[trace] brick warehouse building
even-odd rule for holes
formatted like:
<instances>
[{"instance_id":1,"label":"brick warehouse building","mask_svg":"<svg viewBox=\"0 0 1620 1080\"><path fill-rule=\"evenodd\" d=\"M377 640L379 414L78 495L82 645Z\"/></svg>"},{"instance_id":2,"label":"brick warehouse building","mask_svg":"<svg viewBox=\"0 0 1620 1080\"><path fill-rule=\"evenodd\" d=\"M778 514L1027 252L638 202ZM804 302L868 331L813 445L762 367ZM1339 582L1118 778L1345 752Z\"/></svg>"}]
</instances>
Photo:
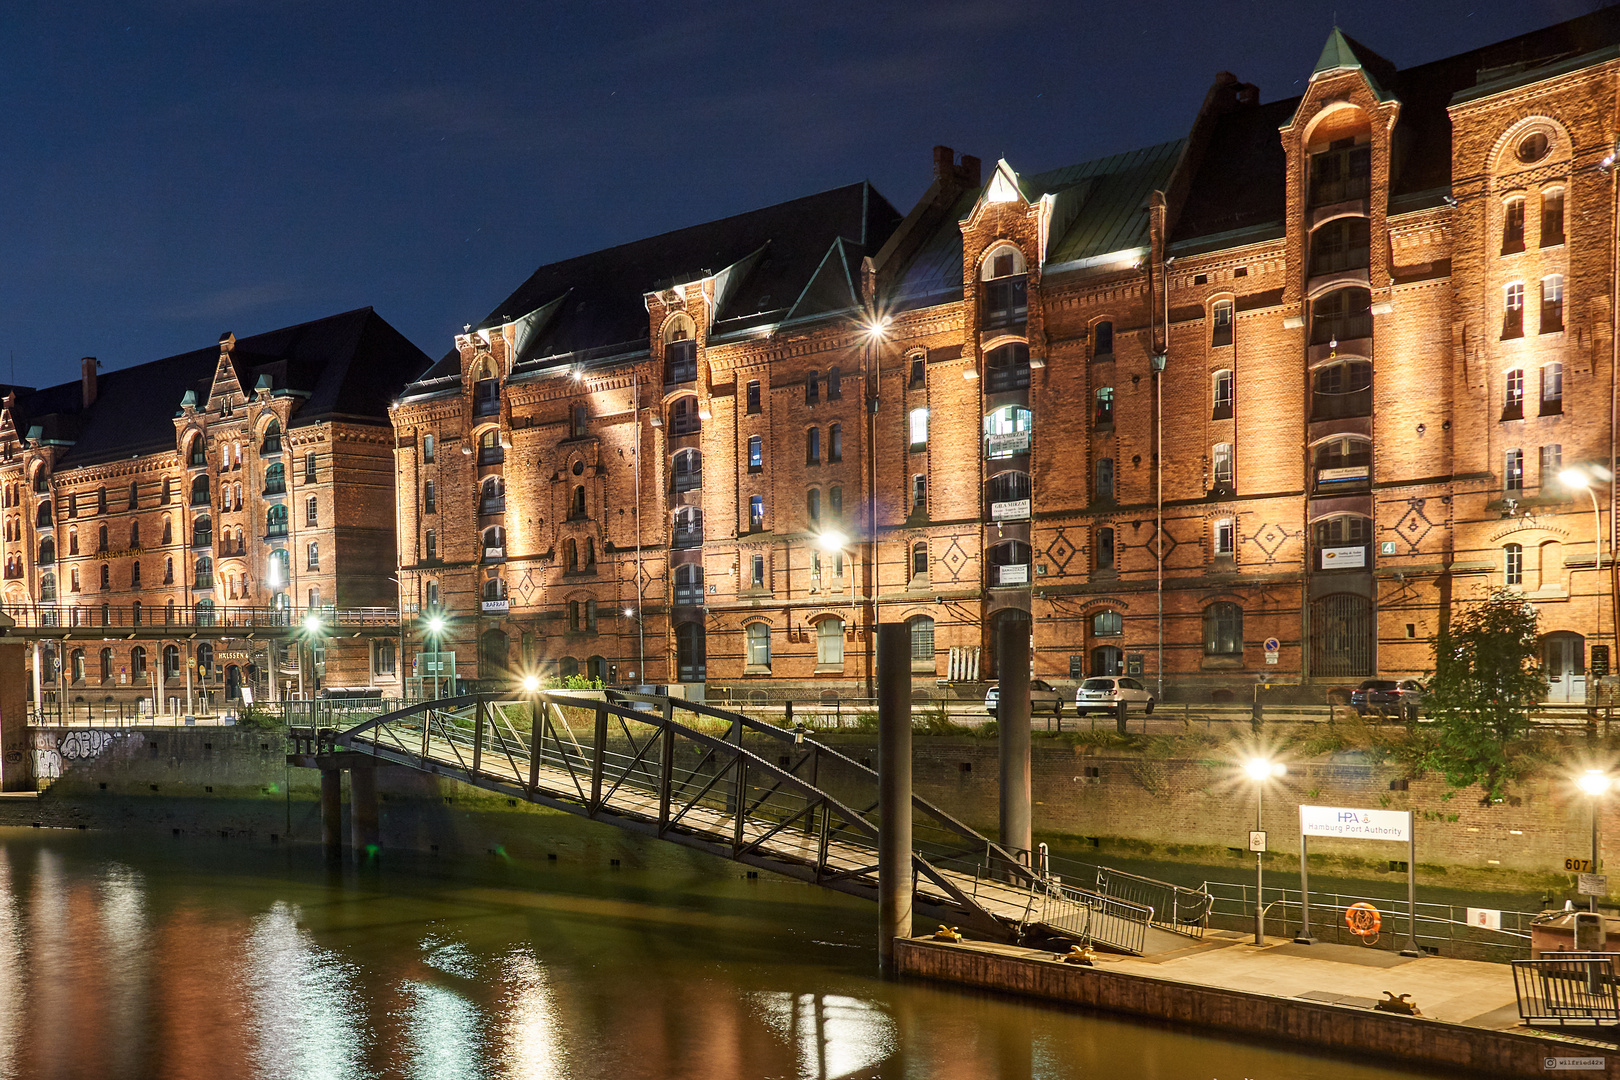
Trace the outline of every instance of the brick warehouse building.
<instances>
[{"instance_id":1,"label":"brick warehouse building","mask_svg":"<svg viewBox=\"0 0 1620 1080\"><path fill-rule=\"evenodd\" d=\"M1264 104L1255 88L1221 74L1182 140L1031 176L937 150L933 186L904 219L862 184L543 267L404 394L394 409L403 604L449 616L442 640L462 675L498 679L529 669L725 687L858 690L869 683L873 620L910 622L918 685L977 677L999 620L1033 618L1037 676L1138 672L1169 695L1247 697L1258 678L1298 683L1309 700L1373 674L1420 674L1450 606L1500 585L1520 590L1540 612L1554 700L1584 700L1587 673L1607 674L1614 643L1615 276L1620 11L1613 9L1405 71L1334 30L1302 96Z\"/></svg>"},{"instance_id":2,"label":"brick warehouse building","mask_svg":"<svg viewBox=\"0 0 1620 1080\"><path fill-rule=\"evenodd\" d=\"M215 346L104 374L86 357L80 381L39 390L7 388L0 409L0 599L29 644L33 700L87 711L112 706L184 709L239 700L245 686L270 699L339 685L398 689L396 588L391 580L394 548L387 403L432 361L368 308L238 340L228 333ZM298 627L310 612L343 624L299 649Z\"/></svg>"}]
</instances>

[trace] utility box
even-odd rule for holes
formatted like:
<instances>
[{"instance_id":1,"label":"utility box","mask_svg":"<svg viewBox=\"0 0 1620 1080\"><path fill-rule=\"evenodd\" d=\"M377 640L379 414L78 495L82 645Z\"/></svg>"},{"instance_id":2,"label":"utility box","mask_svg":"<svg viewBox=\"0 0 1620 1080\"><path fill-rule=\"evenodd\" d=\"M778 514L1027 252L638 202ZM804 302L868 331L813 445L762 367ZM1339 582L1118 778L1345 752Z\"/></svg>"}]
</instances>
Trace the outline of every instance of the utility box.
<instances>
[{"instance_id":1,"label":"utility box","mask_svg":"<svg viewBox=\"0 0 1620 1080\"><path fill-rule=\"evenodd\" d=\"M1578 952L1605 952L1606 940L1605 918L1597 912L1575 912L1574 919L1574 949Z\"/></svg>"}]
</instances>

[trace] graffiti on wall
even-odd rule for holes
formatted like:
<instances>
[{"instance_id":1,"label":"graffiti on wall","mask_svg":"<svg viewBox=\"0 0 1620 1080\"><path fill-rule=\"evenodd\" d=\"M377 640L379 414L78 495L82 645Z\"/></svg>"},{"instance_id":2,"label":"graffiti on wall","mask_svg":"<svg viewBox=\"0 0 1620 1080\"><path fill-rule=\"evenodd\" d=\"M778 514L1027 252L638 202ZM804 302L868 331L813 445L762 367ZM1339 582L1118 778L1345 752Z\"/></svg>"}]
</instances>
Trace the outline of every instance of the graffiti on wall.
<instances>
[{"instance_id":1,"label":"graffiti on wall","mask_svg":"<svg viewBox=\"0 0 1620 1080\"><path fill-rule=\"evenodd\" d=\"M33 776L38 781L53 780L61 776L63 761L89 760L99 756L117 739L130 733L81 729L61 731L47 729L35 729L30 733Z\"/></svg>"}]
</instances>

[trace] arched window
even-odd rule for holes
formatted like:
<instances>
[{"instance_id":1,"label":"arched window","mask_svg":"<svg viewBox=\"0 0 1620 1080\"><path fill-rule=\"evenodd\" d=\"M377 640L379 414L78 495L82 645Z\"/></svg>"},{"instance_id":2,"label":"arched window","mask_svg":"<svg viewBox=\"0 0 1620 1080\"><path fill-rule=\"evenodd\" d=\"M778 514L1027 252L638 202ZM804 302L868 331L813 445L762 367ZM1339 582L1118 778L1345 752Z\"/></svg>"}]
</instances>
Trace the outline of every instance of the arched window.
<instances>
[{"instance_id":1,"label":"arched window","mask_svg":"<svg viewBox=\"0 0 1620 1080\"><path fill-rule=\"evenodd\" d=\"M577 485L573 487L570 511L570 518L578 519L586 517L586 504L585 489L583 485Z\"/></svg>"},{"instance_id":2,"label":"arched window","mask_svg":"<svg viewBox=\"0 0 1620 1080\"><path fill-rule=\"evenodd\" d=\"M676 452L673 461L673 490L677 493L700 489L702 485L702 452L694 448L687 448Z\"/></svg>"},{"instance_id":3,"label":"arched window","mask_svg":"<svg viewBox=\"0 0 1620 1080\"><path fill-rule=\"evenodd\" d=\"M909 620L907 624L910 632L911 658L913 669L924 667L928 670L933 670L935 663L935 620L925 615L918 615Z\"/></svg>"},{"instance_id":4,"label":"arched window","mask_svg":"<svg viewBox=\"0 0 1620 1080\"><path fill-rule=\"evenodd\" d=\"M277 454L281 452L281 428L278 419L271 418L264 428L261 449L261 454Z\"/></svg>"},{"instance_id":5,"label":"arched window","mask_svg":"<svg viewBox=\"0 0 1620 1080\"><path fill-rule=\"evenodd\" d=\"M36 523L38 527L51 527L53 523L52 518L52 503L49 501L44 501L39 504Z\"/></svg>"},{"instance_id":6,"label":"arched window","mask_svg":"<svg viewBox=\"0 0 1620 1080\"><path fill-rule=\"evenodd\" d=\"M1370 244L1370 229L1368 217L1352 216L1332 219L1314 230L1310 236L1310 261L1309 276L1313 277L1362 269L1369 266Z\"/></svg>"},{"instance_id":7,"label":"arched window","mask_svg":"<svg viewBox=\"0 0 1620 1080\"><path fill-rule=\"evenodd\" d=\"M577 554L577 541L572 538L565 538L563 542L563 567L566 573L580 569Z\"/></svg>"},{"instance_id":8,"label":"arched window","mask_svg":"<svg viewBox=\"0 0 1620 1080\"><path fill-rule=\"evenodd\" d=\"M929 559L928 546L925 541L917 541L911 546L911 574L914 579L926 577L929 572Z\"/></svg>"},{"instance_id":9,"label":"arched window","mask_svg":"<svg viewBox=\"0 0 1620 1080\"><path fill-rule=\"evenodd\" d=\"M498 415L500 409L499 382L495 377L487 358L480 361L474 372L474 416Z\"/></svg>"},{"instance_id":10,"label":"arched window","mask_svg":"<svg viewBox=\"0 0 1620 1080\"><path fill-rule=\"evenodd\" d=\"M485 465L497 464L504 461L504 450L500 443L498 430L491 428L480 434L478 442L478 465Z\"/></svg>"},{"instance_id":11,"label":"arched window","mask_svg":"<svg viewBox=\"0 0 1620 1080\"><path fill-rule=\"evenodd\" d=\"M703 681L706 677L706 646L704 628L699 622L680 623L675 629L677 680L684 682Z\"/></svg>"},{"instance_id":12,"label":"arched window","mask_svg":"<svg viewBox=\"0 0 1620 1080\"><path fill-rule=\"evenodd\" d=\"M1521 195L1507 199L1503 204L1503 221L1501 254L1505 255L1525 251L1525 200Z\"/></svg>"},{"instance_id":13,"label":"arched window","mask_svg":"<svg viewBox=\"0 0 1620 1080\"><path fill-rule=\"evenodd\" d=\"M693 320L685 314L677 314L666 324L664 333L665 369L665 383L672 384L694 381L697 377L695 327Z\"/></svg>"},{"instance_id":14,"label":"arched window","mask_svg":"<svg viewBox=\"0 0 1620 1080\"><path fill-rule=\"evenodd\" d=\"M1093 616L1092 623L1093 635L1098 637L1111 636L1120 636L1123 632L1123 618L1120 612L1109 610L1100 612Z\"/></svg>"},{"instance_id":15,"label":"arched window","mask_svg":"<svg viewBox=\"0 0 1620 1080\"><path fill-rule=\"evenodd\" d=\"M1033 427L1033 414L1030 409L1020 406L1004 406L987 415L984 422L986 445L986 456L990 459L1003 459L1029 452Z\"/></svg>"},{"instance_id":16,"label":"arched window","mask_svg":"<svg viewBox=\"0 0 1620 1080\"><path fill-rule=\"evenodd\" d=\"M1553 274L1543 278L1540 283L1540 308L1539 333L1544 334L1559 332L1564 329L1564 285L1562 275Z\"/></svg>"},{"instance_id":17,"label":"arched window","mask_svg":"<svg viewBox=\"0 0 1620 1080\"><path fill-rule=\"evenodd\" d=\"M1220 300L1211 306L1211 345L1215 347L1231 345L1233 341L1233 321L1234 309L1232 300Z\"/></svg>"},{"instance_id":18,"label":"arched window","mask_svg":"<svg viewBox=\"0 0 1620 1080\"><path fill-rule=\"evenodd\" d=\"M188 466L193 468L206 467L207 463L205 442L200 434L192 437L188 445Z\"/></svg>"},{"instance_id":19,"label":"arched window","mask_svg":"<svg viewBox=\"0 0 1620 1080\"><path fill-rule=\"evenodd\" d=\"M982 300L981 305L981 328L986 330L1015 327L1023 324L1028 317L1026 261L1021 250L1010 244L1002 244L993 248L984 258L980 270Z\"/></svg>"},{"instance_id":20,"label":"arched window","mask_svg":"<svg viewBox=\"0 0 1620 1080\"><path fill-rule=\"evenodd\" d=\"M1372 415L1372 365L1360 359L1328 364L1317 369L1313 375L1312 420L1328 420Z\"/></svg>"},{"instance_id":21,"label":"arched window","mask_svg":"<svg viewBox=\"0 0 1620 1080\"><path fill-rule=\"evenodd\" d=\"M1345 436L1327 440L1316 447L1313 453L1316 487L1319 492L1364 488L1370 480L1371 442L1363 437Z\"/></svg>"},{"instance_id":22,"label":"arched window","mask_svg":"<svg viewBox=\"0 0 1620 1080\"><path fill-rule=\"evenodd\" d=\"M98 552L106 552L110 550L108 525L103 524L98 527Z\"/></svg>"},{"instance_id":23,"label":"arched window","mask_svg":"<svg viewBox=\"0 0 1620 1080\"><path fill-rule=\"evenodd\" d=\"M816 488L810 488L806 494L806 509L808 521L812 527L819 526L821 513L821 491Z\"/></svg>"},{"instance_id":24,"label":"arched window","mask_svg":"<svg viewBox=\"0 0 1620 1080\"><path fill-rule=\"evenodd\" d=\"M1523 337L1524 327L1524 312L1525 292L1523 283L1511 283L1503 288L1504 302L1501 337L1506 340Z\"/></svg>"},{"instance_id":25,"label":"arched window","mask_svg":"<svg viewBox=\"0 0 1620 1080\"><path fill-rule=\"evenodd\" d=\"M181 672L181 659L179 647L172 644L165 647L163 651L163 665L166 679L177 679ZM204 643L197 647L196 651L199 673L206 673L212 666L213 649L211 645Z\"/></svg>"},{"instance_id":26,"label":"arched window","mask_svg":"<svg viewBox=\"0 0 1620 1080\"><path fill-rule=\"evenodd\" d=\"M770 628L767 623L755 622L746 626L746 664L749 669L768 669L771 662Z\"/></svg>"},{"instance_id":27,"label":"arched window","mask_svg":"<svg viewBox=\"0 0 1620 1080\"><path fill-rule=\"evenodd\" d=\"M1313 524L1313 534L1317 551L1317 567L1322 570L1345 569L1361 569L1369 566L1368 550L1371 534L1371 522L1369 518L1356 514L1337 514L1319 520Z\"/></svg>"},{"instance_id":28,"label":"arched window","mask_svg":"<svg viewBox=\"0 0 1620 1080\"><path fill-rule=\"evenodd\" d=\"M990 477L986 487L986 495L991 521L1023 520L1029 518L1032 493L1031 478L1027 472L1013 470L998 473Z\"/></svg>"},{"instance_id":29,"label":"arched window","mask_svg":"<svg viewBox=\"0 0 1620 1080\"><path fill-rule=\"evenodd\" d=\"M682 396L671 403L669 417L671 436L695 434L701 430L701 422L698 409L698 399L694 396Z\"/></svg>"},{"instance_id":30,"label":"arched window","mask_svg":"<svg viewBox=\"0 0 1620 1080\"><path fill-rule=\"evenodd\" d=\"M213 575L213 562L210 556L202 555L196 559L194 569L195 574L194 578L195 588L204 589L212 588L214 584Z\"/></svg>"},{"instance_id":31,"label":"arched window","mask_svg":"<svg viewBox=\"0 0 1620 1080\"><path fill-rule=\"evenodd\" d=\"M806 464L819 464L821 460L820 430L814 426L806 430Z\"/></svg>"},{"instance_id":32,"label":"arched window","mask_svg":"<svg viewBox=\"0 0 1620 1080\"><path fill-rule=\"evenodd\" d=\"M174 580L173 571L174 562L172 556L165 558L165 570L163 584L173 584Z\"/></svg>"},{"instance_id":33,"label":"arched window","mask_svg":"<svg viewBox=\"0 0 1620 1080\"><path fill-rule=\"evenodd\" d=\"M270 553L268 565L268 585L273 589L286 587L290 580L290 556L286 549L277 548Z\"/></svg>"},{"instance_id":34,"label":"arched window","mask_svg":"<svg viewBox=\"0 0 1620 1080\"><path fill-rule=\"evenodd\" d=\"M506 582L498 577L486 579L482 591L482 599L490 601L497 601L507 598Z\"/></svg>"},{"instance_id":35,"label":"arched window","mask_svg":"<svg viewBox=\"0 0 1620 1080\"><path fill-rule=\"evenodd\" d=\"M278 504L267 508L267 537L283 537L287 535L288 527L288 512L286 506Z\"/></svg>"},{"instance_id":36,"label":"arched window","mask_svg":"<svg viewBox=\"0 0 1620 1080\"><path fill-rule=\"evenodd\" d=\"M817 622L817 671L833 667L841 671L844 664L844 621L837 617L827 617Z\"/></svg>"},{"instance_id":37,"label":"arched window","mask_svg":"<svg viewBox=\"0 0 1620 1080\"><path fill-rule=\"evenodd\" d=\"M284 494L286 490L284 463L274 462L267 467L265 475L265 484L263 494L267 496Z\"/></svg>"},{"instance_id":38,"label":"arched window","mask_svg":"<svg viewBox=\"0 0 1620 1080\"><path fill-rule=\"evenodd\" d=\"M1204 650L1206 655L1219 656L1241 655L1243 647L1243 610L1238 604L1228 601L1217 601L1204 608Z\"/></svg>"},{"instance_id":39,"label":"arched window","mask_svg":"<svg viewBox=\"0 0 1620 1080\"><path fill-rule=\"evenodd\" d=\"M692 547L701 545L703 537L702 512L698 507L682 507L674 514L674 529L673 544L677 547Z\"/></svg>"},{"instance_id":40,"label":"arched window","mask_svg":"<svg viewBox=\"0 0 1620 1080\"><path fill-rule=\"evenodd\" d=\"M130 573L130 588L139 588L141 585L141 565L138 561L131 564Z\"/></svg>"},{"instance_id":41,"label":"arched window","mask_svg":"<svg viewBox=\"0 0 1620 1080\"><path fill-rule=\"evenodd\" d=\"M70 655L70 675L72 682L81 683L85 680L85 657L83 649L75 649Z\"/></svg>"},{"instance_id":42,"label":"arched window","mask_svg":"<svg viewBox=\"0 0 1620 1080\"><path fill-rule=\"evenodd\" d=\"M832 423L828 429L828 435L827 462L832 463L841 462L842 454L841 423Z\"/></svg>"},{"instance_id":43,"label":"arched window","mask_svg":"<svg viewBox=\"0 0 1620 1080\"><path fill-rule=\"evenodd\" d=\"M505 532L502 526L492 526L484 530L482 534L483 560L488 561L499 561L505 558Z\"/></svg>"},{"instance_id":44,"label":"arched window","mask_svg":"<svg viewBox=\"0 0 1620 1080\"><path fill-rule=\"evenodd\" d=\"M99 655L99 668L100 680L105 683L111 681L113 676L113 657L111 648L103 648Z\"/></svg>"},{"instance_id":45,"label":"arched window","mask_svg":"<svg viewBox=\"0 0 1620 1080\"><path fill-rule=\"evenodd\" d=\"M210 502L210 493L209 479L206 474L200 474L193 479L191 490L191 505L196 506L207 506Z\"/></svg>"},{"instance_id":46,"label":"arched window","mask_svg":"<svg viewBox=\"0 0 1620 1080\"><path fill-rule=\"evenodd\" d=\"M594 568L596 564L596 556L593 536L587 536L584 540L584 565L587 570Z\"/></svg>"},{"instance_id":47,"label":"arched window","mask_svg":"<svg viewBox=\"0 0 1620 1080\"><path fill-rule=\"evenodd\" d=\"M1353 287L1333 290L1313 301L1311 311L1311 345L1320 345L1366 338L1372 336L1372 324L1370 292L1364 288Z\"/></svg>"},{"instance_id":48,"label":"arched window","mask_svg":"<svg viewBox=\"0 0 1620 1080\"><path fill-rule=\"evenodd\" d=\"M1006 540L991 546L987 554L987 565L989 573L989 586L1022 585L1028 583L1031 557L1031 549L1028 544L1017 540Z\"/></svg>"},{"instance_id":49,"label":"arched window","mask_svg":"<svg viewBox=\"0 0 1620 1080\"><path fill-rule=\"evenodd\" d=\"M148 669L146 648L142 646L136 646L131 649L130 658L131 675L138 680L145 675Z\"/></svg>"},{"instance_id":50,"label":"arched window","mask_svg":"<svg viewBox=\"0 0 1620 1080\"><path fill-rule=\"evenodd\" d=\"M492 514L504 512L504 482L502 478L492 476L484 479L480 491L480 502L479 513L484 514Z\"/></svg>"},{"instance_id":51,"label":"arched window","mask_svg":"<svg viewBox=\"0 0 1620 1080\"><path fill-rule=\"evenodd\" d=\"M192 547L206 547L212 545L211 521L208 517L200 517L195 519L193 524Z\"/></svg>"},{"instance_id":52,"label":"arched window","mask_svg":"<svg viewBox=\"0 0 1620 1080\"><path fill-rule=\"evenodd\" d=\"M920 452L926 449L928 439L929 417L929 411L927 407L918 407L910 410L908 414L908 445L911 452Z\"/></svg>"},{"instance_id":53,"label":"arched window","mask_svg":"<svg viewBox=\"0 0 1620 1080\"><path fill-rule=\"evenodd\" d=\"M245 554L245 537L243 528L239 527L235 530L235 550L238 555Z\"/></svg>"},{"instance_id":54,"label":"arched window","mask_svg":"<svg viewBox=\"0 0 1620 1080\"><path fill-rule=\"evenodd\" d=\"M318 571L320 568L320 559L318 541L311 541L306 544L306 570L313 571Z\"/></svg>"},{"instance_id":55,"label":"arched window","mask_svg":"<svg viewBox=\"0 0 1620 1080\"><path fill-rule=\"evenodd\" d=\"M1030 382L1030 358L1028 345L1022 341L1002 345L988 352L985 357L986 378L985 383L986 392L993 393L1011 391L1027 388Z\"/></svg>"},{"instance_id":56,"label":"arched window","mask_svg":"<svg viewBox=\"0 0 1620 1080\"><path fill-rule=\"evenodd\" d=\"M40 540L38 548L38 562L42 565L49 565L55 563L55 547L54 540L50 537L46 537Z\"/></svg>"},{"instance_id":57,"label":"arched window","mask_svg":"<svg viewBox=\"0 0 1620 1080\"><path fill-rule=\"evenodd\" d=\"M704 574L702 566L697 564L682 564L676 568L674 582L674 604L685 606L697 606L703 603Z\"/></svg>"},{"instance_id":58,"label":"arched window","mask_svg":"<svg viewBox=\"0 0 1620 1080\"><path fill-rule=\"evenodd\" d=\"M1212 489L1220 491L1231 492L1235 478L1233 447L1231 443L1218 443L1213 445L1211 452L1211 471Z\"/></svg>"},{"instance_id":59,"label":"arched window","mask_svg":"<svg viewBox=\"0 0 1620 1080\"><path fill-rule=\"evenodd\" d=\"M160 502L161 505L168 505L172 501L173 495L173 477L164 477Z\"/></svg>"},{"instance_id":60,"label":"arched window","mask_svg":"<svg viewBox=\"0 0 1620 1080\"><path fill-rule=\"evenodd\" d=\"M140 538L140 531L139 522L135 521L130 524L129 545L130 549L137 549L141 547Z\"/></svg>"},{"instance_id":61,"label":"arched window","mask_svg":"<svg viewBox=\"0 0 1620 1080\"><path fill-rule=\"evenodd\" d=\"M110 588L110 564L103 562L99 568L99 586L102 591L108 591Z\"/></svg>"},{"instance_id":62,"label":"arched window","mask_svg":"<svg viewBox=\"0 0 1620 1080\"><path fill-rule=\"evenodd\" d=\"M1093 358L1100 358L1111 357L1114 351L1114 323L1108 319L1095 323L1093 329Z\"/></svg>"}]
</instances>

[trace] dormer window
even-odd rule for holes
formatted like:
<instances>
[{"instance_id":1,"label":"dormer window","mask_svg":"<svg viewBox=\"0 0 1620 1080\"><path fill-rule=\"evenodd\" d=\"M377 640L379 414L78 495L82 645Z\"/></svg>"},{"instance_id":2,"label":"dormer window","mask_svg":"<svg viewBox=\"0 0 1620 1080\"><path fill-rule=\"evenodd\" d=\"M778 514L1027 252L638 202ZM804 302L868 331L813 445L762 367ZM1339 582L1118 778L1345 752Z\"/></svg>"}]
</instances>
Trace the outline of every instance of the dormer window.
<instances>
[{"instance_id":1,"label":"dormer window","mask_svg":"<svg viewBox=\"0 0 1620 1080\"><path fill-rule=\"evenodd\" d=\"M480 360L474 372L473 384L474 396L474 416L497 415L500 409L499 385L488 359Z\"/></svg>"},{"instance_id":2,"label":"dormer window","mask_svg":"<svg viewBox=\"0 0 1620 1080\"><path fill-rule=\"evenodd\" d=\"M1020 327L1026 322L1028 312L1026 267L1022 252L1013 245L1004 244L993 249L985 259L981 267L982 294L981 329L987 330Z\"/></svg>"}]
</instances>

